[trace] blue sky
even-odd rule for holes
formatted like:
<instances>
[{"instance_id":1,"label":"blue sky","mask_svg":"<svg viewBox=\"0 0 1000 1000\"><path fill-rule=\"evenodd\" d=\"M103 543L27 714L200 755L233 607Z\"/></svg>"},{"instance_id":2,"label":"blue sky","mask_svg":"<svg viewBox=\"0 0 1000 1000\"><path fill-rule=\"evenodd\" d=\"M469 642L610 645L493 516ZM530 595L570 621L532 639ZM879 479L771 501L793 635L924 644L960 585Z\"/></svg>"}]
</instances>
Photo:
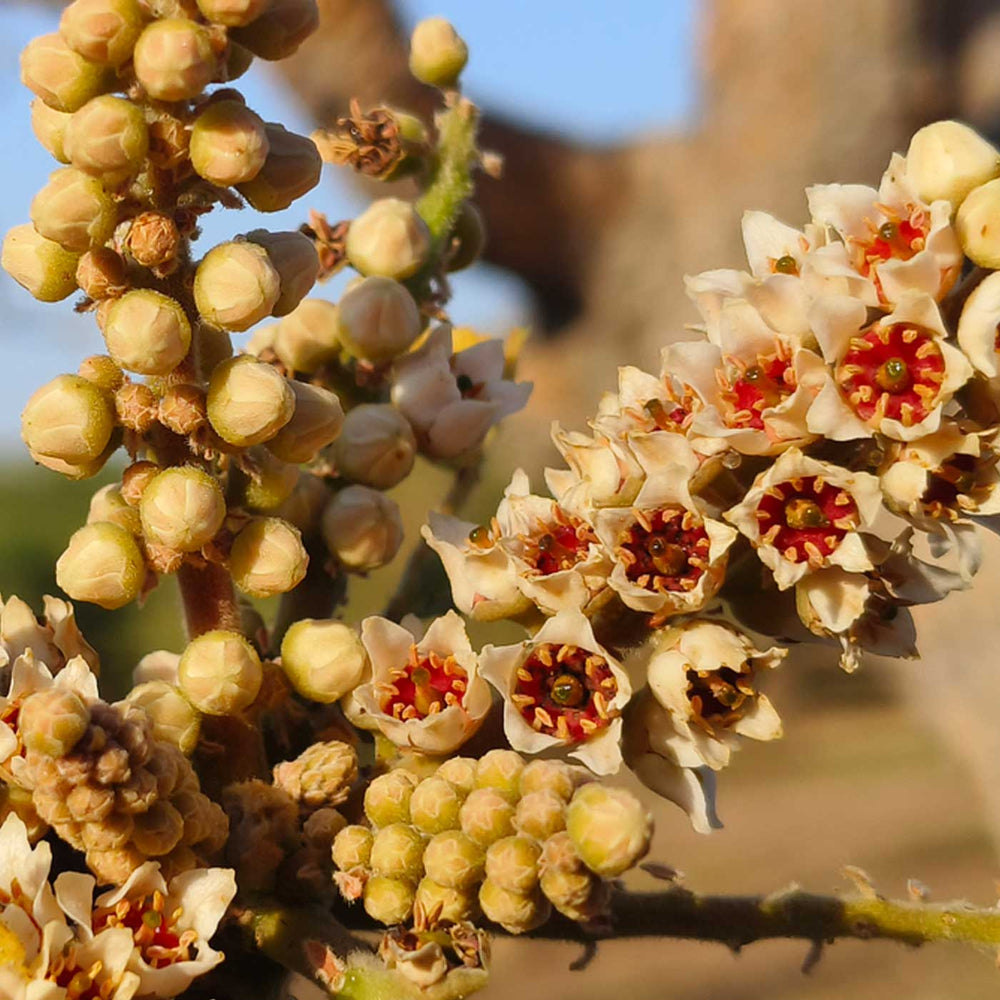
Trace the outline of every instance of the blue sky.
<instances>
[{"instance_id":1,"label":"blue sky","mask_svg":"<svg viewBox=\"0 0 1000 1000\"><path fill-rule=\"evenodd\" d=\"M635 134L681 125L694 108L693 50L697 0L509 0L492 4L469 0L401 0L399 7L408 24L437 13L451 19L470 45L471 61L463 79L467 92L484 107L585 140L613 142ZM103 342L91 317L74 317L71 302L40 305L0 271L0 343L4 352L0 373L0 448L9 453L19 447L19 413L34 388L63 371L72 371L84 356L103 351ZM58 10L47 5L5 3L0 9L0 225L2 231L27 220L29 201L56 164L32 137L28 107L31 96L18 80L18 53L32 37L56 29ZM524 303L516 282L478 266L456 277L452 312L457 321L499 334L523 319ZM360 205L332 170L323 184L290 210L267 216L215 212L205 220L202 247L262 225L273 230L294 229L305 219L309 206L325 211L332 220L355 214ZM266 119L282 121L288 128L307 133L313 125L267 67L259 62L238 82L250 105ZM317 293L335 298L337 287L332 282Z\"/></svg>"}]
</instances>

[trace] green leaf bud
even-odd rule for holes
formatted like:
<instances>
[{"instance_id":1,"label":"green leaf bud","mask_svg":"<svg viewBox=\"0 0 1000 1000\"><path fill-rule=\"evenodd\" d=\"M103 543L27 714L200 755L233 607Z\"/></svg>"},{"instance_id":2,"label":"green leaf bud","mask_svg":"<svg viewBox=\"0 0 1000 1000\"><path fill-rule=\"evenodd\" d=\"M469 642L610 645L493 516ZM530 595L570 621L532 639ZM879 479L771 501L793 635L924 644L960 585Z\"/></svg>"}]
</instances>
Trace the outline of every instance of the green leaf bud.
<instances>
[{"instance_id":1,"label":"green leaf bud","mask_svg":"<svg viewBox=\"0 0 1000 1000\"><path fill-rule=\"evenodd\" d=\"M444 886L425 876L418 884L415 899L415 906L419 905L427 915L437 914L437 919L456 923L475 919L479 912L478 895L474 890L460 890Z\"/></svg>"},{"instance_id":2,"label":"green leaf bud","mask_svg":"<svg viewBox=\"0 0 1000 1000\"><path fill-rule=\"evenodd\" d=\"M59 34L53 33L38 37L29 42L20 57L21 81L50 107L58 111L72 113L80 108L92 98L113 87L114 75L108 68L88 60L71 49Z\"/></svg>"},{"instance_id":3,"label":"green leaf bud","mask_svg":"<svg viewBox=\"0 0 1000 1000\"><path fill-rule=\"evenodd\" d=\"M289 383L295 397L295 407L292 417L276 435L267 442L266 447L280 459L293 463L309 462L324 448L333 442L340 432L344 419L344 413L338 397L327 388L291 379Z\"/></svg>"},{"instance_id":4,"label":"green leaf bud","mask_svg":"<svg viewBox=\"0 0 1000 1000\"><path fill-rule=\"evenodd\" d=\"M264 249L256 244L244 241L222 243L209 251L198 266L194 282L194 296L199 313L207 323L228 331L241 332L270 314L280 295L280 276Z\"/></svg>"},{"instance_id":5,"label":"green leaf bud","mask_svg":"<svg viewBox=\"0 0 1000 1000\"><path fill-rule=\"evenodd\" d=\"M69 753L87 730L90 720L90 712L83 700L73 691L56 686L30 695L22 704L18 718L18 729L26 749L53 757L63 757Z\"/></svg>"},{"instance_id":6,"label":"green leaf bud","mask_svg":"<svg viewBox=\"0 0 1000 1000\"><path fill-rule=\"evenodd\" d=\"M71 115L51 108L40 98L35 97L31 103L31 119L32 129L40 144L59 162L67 164L71 161L65 147L65 134Z\"/></svg>"},{"instance_id":7,"label":"green leaf bud","mask_svg":"<svg viewBox=\"0 0 1000 1000\"><path fill-rule=\"evenodd\" d=\"M394 823L379 829L374 838L370 858L370 866L374 874L409 881L415 884L423 875L423 855L425 842L419 831L406 823Z\"/></svg>"},{"instance_id":8,"label":"green leaf bud","mask_svg":"<svg viewBox=\"0 0 1000 1000\"><path fill-rule=\"evenodd\" d=\"M224 100L210 103L196 118L192 127L189 150L192 166L200 176L219 186L228 186L252 180L261 169L267 156L269 145L263 119L238 101Z\"/></svg>"},{"instance_id":9,"label":"green leaf bud","mask_svg":"<svg viewBox=\"0 0 1000 1000\"><path fill-rule=\"evenodd\" d=\"M486 244L486 230L482 217L475 205L468 201L463 203L450 237L450 250L446 259L446 269L450 272L457 272L470 266L479 258Z\"/></svg>"},{"instance_id":10,"label":"green leaf bud","mask_svg":"<svg viewBox=\"0 0 1000 1000\"><path fill-rule=\"evenodd\" d=\"M319 14L316 0L270 0L264 10L260 12L248 23L231 32L232 37L255 54L269 61L281 60L293 54L307 37L315 31L319 24Z\"/></svg>"},{"instance_id":11,"label":"green leaf bud","mask_svg":"<svg viewBox=\"0 0 1000 1000\"><path fill-rule=\"evenodd\" d=\"M453 757L444 761L436 772L436 776L448 781L465 795L472 791L475 787L477 762L474 758L460 757Z\"/></svg>"},{"instance_id":12,"label":"green leaf bud","mask_svg":"<svg viewBox=\"0 0 1000 1000\"><path fill-rule=\"evenodd\" d=\"M167 375L187 356L191 343L191 326L179 302L153 289L136 289L126 293L111 305L103 333L108 350L113 359L124 369L144 375Z\"/></svg>"},{"instance_id":13,"label":"green leaf bud","mask_svg":"<svg viewBox=\"0 0 1000 1000\"><path fill-rule=\"evenodd\" d=\"M406 352L421 333L421 318L415 300L405 287L391 278L374 276L363 279L352 286L342 297L338 306L338 337L343 344L353 355L376 364L385 363Z\"/></svg>"},{"instance_id":14,"label":"green leaf bud","mask_svg":"<svg viewBox=\"0 0 1000 1000\"><path fill-rule=\"evenodd\" d=\"M642 803L631 792L594 782L582 786L576 792L567 810L567 831L580 857L590 870L603 877L615 877L635 865L648 851L652 833L652 819Z\"/></svg>"},{"instance_id":15,"label":"green leaf bud","mask_svg":"<svg viewBox=\"0 0 1000 1000\"><path fill-rule=\"evenodd\" d=\"M364 486L355 485L341 489L324 509L321 522L321 531L328 549L348 569L365 572L389 563L398 551L403 539L403 528L399 508L396 502L382 493Z\"/></svg>"},{"instance_id":16,"label":"green leaf bud","mask_svg":"<svg viewBox=\"0 0 1000 1000\"><path fill-rule=\"evenodd\" d=\"M264 598L285 593L295 588L305 576L309 560L298 529L276 516L252 519L236 536L230 554L230 572L237 587L251 597Z\"/></svg>"},{"instance_id":17,"label":"green leaf bud","mask_svg":"<svg viewBox=\"0 0 1000 1000\"><path fill-rule=\"evenodd\" d=\"M114 202L99 180L72 166L54 171L46 185L40 190L31 203L30 216L36 230L43 236L58 243L66 250L82 252L105 243L110 237L117 222L117 210Z\"/></svg>"},{"instance_id":18,"label":"green leaf bud","mask_svg":"<svg viewBox=\"0 0 1000 1000\"><path fill-rule=\"evenodd\" d=\"M135 45L133 56L136 78L150 96L157 100L168 101L181 101L196 97L212 80L216 73L218 60L209 31L195 22L182 18L170 18L152 22L142 32Z\"/></svg>"},{"instance_id":19,"label":"green leaf bud","mask_svg":"<svg viewBox=\"0 0 1000 1000\"><path fill-rule=\"evenodd\" d=\"M573 774L568 765L561 761L554 760L536 759L528 763L520 773L519 788L521 796L540 791L550 791L566 803L571 799L576 787Z\"/></svg>"},{"instance_id":20,"label":"green leaf bud","mask_svg":"<svg viewBox=\"0 0 1000 1000\"><path fill-rule=\"evenodd\" d=\"M507 798L494 788L478 788L470 792L462 806L460 813L461 830L469 837L484 848L501 839L513 835L515 831L513 824L515 808Z\"/></svg>"},{"instance_id":21,"label":"green leaf bud","mask_svg":"<svg viewBox=\"0 0 1000 1000\"><path fill-rule=\"evenodd\" d=\"M408 881L380 876L376 876L369 879L365 884L363 896L365 910L371 918L385 925L393 925L405 922L409 917L412 911L415 893L413 885Z\"/></svg>"},{"instance_id":22,"label":"green leaf bud","mask_svg":"<svg viewBox=\"0 0 1000 1000\"><path fill-rule=\"evenodd\" d=\"M945 120L931 123L918 130L911 139L906 156L906 176L920 198L928 204L939 199L948 200L956 209L970 191L1000 175L1000 151L966 124L957 121Z\"/></svg>"},{"instance_id":23,"label":"green leaf bud","mask_svg":"<svg viewBox=\"0 0 1000 1000\"><path fill-rule=\"evenodd\" d=\"M384 277L401 280L415 274L426 263L430 250L430 232L412 204L397 198L383 198L372 203L366 211L350 224L344 247L350 264L363 275Z\"/></svg>"},{"instance_id":24,"label":"green leaf bud","mask_svg":"<svg viewBox=\"0 0 1000 1000\"><path fill-rule=\"evenodd\" d=\"M142 109L126 99L110 95L102 95L94 98L73 114L65 131L64 148L74 166L100 179L105 186L114 187L135 175L143 165L149 148L149 132Z\"/></svg>"},{"instance_id":25,"label":"green leaf bud","mask_svg":"<svg viewBox=\"0 0 1000 1000\"><path fill-rule=\"evenodd\" d=\"M190 642L181 657L178 671L179 685L182 692L199 711L209 715L234 715L248 707L257 696L263 679L263 669L258 655L250 643L240 634L225 630L213 630L197 637Z\"/></svg>"},{"instance_id":26,"label":"green leaf bud","mask_svg":"<svg viewBox=\"0 0 1000 1000\"><path fill-rule=\"evenodd\" d=\"M114 610L128 604L139 595L146 577L146 566L137 542L128 531L116 524L105 522L84 525L72 535L67 547L56 562L56 583L72 599L96 604L108 610Z\"/></svg>"},{"instance_id":27,"label":"green leaf bud","mask_svg":"<svg viewBox=\"0 0 1000 1000\"><path fill-rule=\"evenodd\" d=\"M292 418L295 407L295 395L287 379L273 367L249 355L241 355L223 362L216 367L210 378L207 400L208 418L217 434L228 443L241 447L255 445L273 438Z\"/></svg>"},{"instance_id":28,"label":"green leaf bud","mask_svg":"<svg viewBox=\"0 0 1000 1000\"><path fill-rule=\"evenodd\" d=\"M488 752L478 761L476 785L480 788L493 788L511 802L516 802L520 794L520 780L525 767L523 758L513 750L495 749Z\"/></svg>"},{"instance_id":29,"label":"green leaf bud","mask_svg":"<svg viewBox=\"0 0 1000 1000\"><path fill-rule=\"evenodd\" d=\"M95 63L119 66L131 57L135 44L147 20L137 0L75 0L63 11L60 22L60 34L70 48L85 58Z\"/></svg>"},{"instance_id":30,"label":"green leaf bud","mask_svg":"<svg viewBox=\"0 0 1000 1000\"><path fill-rule=\"evenodd\" d=\"M302 619L293 623L286 632L281 642L281 665L290 682L297 692L310 700L325 704L334 703L361 683L368 662L366 652L355 630L342 622L331 619Z\"/></svg>"},{"instance_id":31,"label":"green leaf bud","mask_svg":"<svg viewBox=\"0 0 1000 1000\"><path fill-rule=\"evenodd\" d=\"M482 884L479 891L479 902L484 915L493 922L500 925L511 934L521 934L531 931L547 921L551 913L551 905L539 890L525 894L507 890L488 878Z\"/></svg>"},{"instance_id":32,"label":"green leaf bud","mask_svg":"<svg viewBox=\"0 0 1000 1000\"><path fill-rule=\"evenodd\" d=\"M461 890L470 889L483 878L485 859L483 847L459 830L450 830L434 835L425 848L423 859L425 872L432 880L445 887Z\"/></svg>"},{"instance_id":33,"label":"green leaf bud","mask_svg":"<svg viewBox=\"0 0 1000 1000\"><path fill-rule=\"evenodd\" d=\"M264 165L252 180L239 184L237 189L254 209L261 212L271 212L280 211L290 206L295 200L314 188L319 182L322 165L322 160L316 147L310 139L288 131L276 123L266 123L265 127L268 141L269 149Z\"/></svg>"},{"instance_id":34,"label":"green leaf bud","mask_svg":"<svg viewBox=\"0 0 1000 1000\"><path fill-rule=\"evenodd\" d=\"M373 779L369 784L364 796L364 812L375 827L381 827L396 823L408 823L410 814L409 805L412 794L418 780L413 774L402 769L395 769Z\"/></svg>"},{"instance_id":35,"label":"green leaf bud","mask_svg":"<svg viewBox=\"0 0 1000 1000\"><path fill-rule=\"evenodd\" d=\"M197 0L197 6L203 17L210 22L231 27L245 26L260 16L268 8L268 0Z\"/></svg>"},{"instance_id":36,"label":"green leaf bud","mask_svg":"<svg viewBox=\"0 0 1000 1000\"><path fill-rule=\"evenodd\" d=\"M242 505L255 512L272 512L282 505L293 492L302 472L297 465L281 461L264 448L254 450L253 459L256 465L255 475L247 480L242 497Z\"/></svg>"},{"instance_id":37,"label":"green leaf bud","mask_svg":"<svg viewBox=\"0 0 1000 1000\"><path fill-rule=\"evenodd\" d=\"M516 829L521 833L534 838L539 841L544 841L565 828L566 818L566 803L561 797L548 790L531 791L523 796L517 804L513 823Z\"/></svg>"},{"instance_id":38,"label":"green leaf bud","mask_svg":"<svg viewBox=\"0 0 1000 1000\"><path fill-rule=\"evenodd\" d=\"M330 301L316 298L307 298L281 320L275 331L273 348L278 357L290 370L311 374L315 372L324 364L336 358L340 348L338 333L338 307Z\"/></svg>"},{"instance_id":39,"label":"green leaf bud","mask_svg":"<svg viewBox=\"0 0 1000 1000\"><path fill-rule=\"evenodd\" d=\"M175 685L161 680L152 680L135 686L128 694L126 700L141 707L151 720L153 735L156 740L169 743L189 757L195 750L200 732L201 715Z\"/></svg>"},{"instance_id":40,"label":"green leaf bud","mask_svg":"<svg viewBox=\"0 0 1000 1000\"><path fill-rule=\"evenodd\" d=\"M409 421L392 404L360 404L347 413L340 435L334 445L333 455L338 473L348 479L381 490L390 489L408 476L413 466L417 449L416 439Z\"/></svg>"},{"instance_id":41,"label":"green leaf bud","mask_svg":"<svg viewBox=\"0 0 1000 1000\"><path fill-rule=\"evenodd\" d=\"M157 474L148 484L142 494L139 508L144 536L152 542L180 552L195 552L211 540L221 528L226 515L226 506L220 485L210 474L195 466L170 467Z\"/></svg>"},{"instance_id":42,"label":"green leaf bud","mask_svg":"<svg viewBox=\"0 0 1000 1000\"><path fill-rule=\"evenodd\" d=\"M29 399L22 413L22 438L31 452L74 464L83 464L97 459L108 445L114 426L114 413L109 396L87 380L77 375L63 374L38 389Z\"/></svg>"},{"instance_id":43,"label":"green leaf bud","mask_svg":"<svg viewBox=\"0 0 1000 1000\"><path fill-rule=\"evenodd\" d=\"M974 188L964 199L958 209L955 220L955 227L964 254L978 266L990 269L1000 269L1000 177Z\"/></svg>"},{"instance_id":44,"label":"green leaf bud","mask_svg":"<svg viewBox=\"0 0 1000 1000\"><path fill-rule=\"evenodd\" d=\"M128 276L125 261L117 252L107 247L98 247L84 253L78 260L75 277L80 290L91 299L95 301L119 297L128 290Z\"/></svg>"},{"instance_id":45,"label":"green leaf bud","mask_svg":"<svg viewBox=\"0 0 1000 1000\"><path fill-rule=\"evenodd\" d=\"M117 524L133 535L138 535L141 531L141 524L137 510L126 503L117 484L112 483L101 488L92 496L88 510L87 523L106 522Z\"/></svg>"},{"instance_id":46,"label":"green leaf bud","mask_svg":"<svg viewBox=\"0 0 1000 1000\"><path fill-rule=\"evenodd\" d=\"M468 60L468 47L448 20L441 17L430 17L419 22L412 32L409 60L410 71L420 82L443 89L455 87L459 77Z\"/></svg>"},{"instance_id":47,"label":"green leaf bud","mask_svg":"<svg viewBox=\"0 0 1000 1000\"><path fill-rule=\"evenodd\" d=\"M528 837L515 835L501 839L490 845L486 852L485 869L487 879L504 889L513 892L526 894L535 889L538 883L538 863L542 848L535 840Z\"/></svg>"},{"instance_id":48,"label":"green leaf bud","mask_svg":"<svg viewBox=\"0 0 1000 1000\"><path fill-rule=\"evenodd\" d=\"M424 833L432 835L451 829L459 829L459 815L464 796L458 789L444 778L433 776L421 781L414 790L410 800L410 817L414 826Z\"/></svg>"},{"instance_id":49,"label":"green leaf bud","mask_svg":"<svg viewBox=\"0 0 1000 1000\"><path fill-rule=\"evenodd\" d=\"M115 393L124 383L124 374L119 366L108 355L92 355L82 361L78 369L78 375L108 393Z\"/></svg>"},{"instance_id":50,"label":"green leaf bud","mask_svg":"<svg viewBox=\"0 0 1000 1000\"><path fill-rule=\"evenodd\" d=\"M79 258L77 254L65 249L57 243L39 234L31 224L24 224L11 228L4 237L1 261L5 271L34 297L43 302L61 301L77 289L76 271Z\"/></svg>"},{"instance_id":51,"label":"green leaf bud","mask_svg":"<svg viewBox=\"0 0 1000 1000\"><path fill-rule=\"evenodd\" d=\"M345 826L335 837L331 849L331 854L334 865L339 869L346 871L359 867L365 867L369 865L374 839L372 831L366 827L358 825Z\"/></svg>"},{"instance_id":52,"label":"green leaf bud","mask_svg":"<svg viewBox=\"0 0 1000 1000\"><path fill-rule=\"evenodd\" d=\"M277 317L284 317L296 309L315 284L319 269L319 259L313 242L301 232L271 232L261 229L248 233L246 239L263 247L279 275L281 292L271 314Z\"/></svg>"}]
</instances>

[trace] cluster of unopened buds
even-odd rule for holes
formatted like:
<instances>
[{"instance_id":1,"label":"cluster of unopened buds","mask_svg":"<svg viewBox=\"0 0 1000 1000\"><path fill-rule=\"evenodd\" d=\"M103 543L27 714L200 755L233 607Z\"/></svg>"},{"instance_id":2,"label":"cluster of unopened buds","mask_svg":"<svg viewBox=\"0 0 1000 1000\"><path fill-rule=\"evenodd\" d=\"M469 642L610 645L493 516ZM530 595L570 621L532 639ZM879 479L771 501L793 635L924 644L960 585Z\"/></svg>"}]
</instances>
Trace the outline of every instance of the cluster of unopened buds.
<instances>
[{"instance_id":1,"label":"cluster of unopened buds","mask_svg":"<svg viewBox=\"0 0 1000 1000\"><path fill-rule=\"evenodd\" d=\"M831 185L809 189L810 222L801 232L758 212L743 218L750 271L710 271L687 281L705 323L702 339L667 346L658 375L624 367L585 434L553 429L568 468L546 470L547 498L518 470L488 525L431 512L423 537L445 564L456 608L476 622L518 621L526 639L476 650L455 610L428 622L369 615L357 627L333 616L348 578L390 563L402 544L401 513L387 492L408 477L419 454L467 478L496 423L525 404L531 386L512 381L516 347L449 326L447 273L472 263L482 245L481 223L469 200L474 169L495 164L476 147L476 110L457 90L467 48L446 21L423 21L413 33L410 69L446 98L433 127L395 108L360 109L308 139L260 119L229 84L259 58L289 56L319 23L315 0L73 0L55 33L31 42L21 57L37 137L61 164L3 245L3 268L40 301L83 293L77 309L95 315L108 349L35 392L24 409L21 434L34 460L75 480L94 476L120 446L130 458L118 482L100 488L55 569L68 597L114 610L144 595L163 574L177 574L192 638L184 650L146 655L124 700L108 703L97 689L98 660L65 601L47 597L41 621L16 597L0 605L0 992L17 1000L175 997L223 959L209 942L221 920L253 927L259 898L318 901L349 924L361 910L387 930L376 957L310 952L314 976L335 991L357 976L379 995L462 996L484 984L488 951L482 920L517 935L538 928L554 911L590 929L608 920L617 880L650 849L651 817L634 794L601 781L627 766L652 790L681 804L699 831L715 826L714 779L742 738L773 740L782 726L760 683L786 654L745 634L836 642L848 670L864 651L913 655L911 607L967 586L979 562L971 518L996 513L1000 288L1000 155L960 123L928 125L891 164L879 188ZM412 176L421 194L415 202L383 197L356 219L331 225L318 212L297 232L254 230L193 257L198 218L215 207L281 210L317 185L323 159L383 180ZM308 293L346 265L359 272L337 303ZM249 599L286 595L274 630L233 586ZM325 586L327 617L305 617ZM230 336L257 327L237 354Z\"/></svg>"}]
</instances>

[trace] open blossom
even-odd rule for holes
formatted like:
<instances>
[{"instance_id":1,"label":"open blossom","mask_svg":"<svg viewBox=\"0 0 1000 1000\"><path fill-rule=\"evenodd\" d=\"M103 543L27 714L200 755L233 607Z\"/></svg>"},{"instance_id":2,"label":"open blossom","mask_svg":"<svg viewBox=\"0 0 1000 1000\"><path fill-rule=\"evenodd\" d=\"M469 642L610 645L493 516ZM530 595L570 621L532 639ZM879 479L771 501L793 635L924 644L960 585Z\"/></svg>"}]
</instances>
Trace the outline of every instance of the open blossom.
<instances>
[{"instance_id":1,"label":"open blossom","mask_svg":"<svg viewBox=\"0 0 1000 1000\"><path fill-rule=\"evenodd\" d=\"M625 442L598 432L591 436L580 432L566 431L557 422L552 425L552 440L569 467L565 470L545 469L546 485L563 508L581 516L598 507L631 504L645 477L643 466Z\"/></svg>"},{"instance_id":2,"label":"open blossom","mask_svg":"<svg viewBox=\"0 0 1000 1000\"><path fill-rule=\"evenodd\" d=\"M513 749L533 754L559 747L599 775L614 774L622 763L620 744L622 722L620 714L631 694L630 681L615 658L596 641L589 620L579 612L566 611L548 619L533 637L511 646L486 646L481 653L482 673L504 698L504 731Z\"/></svg>"},{"instance_id":3,"label":"open blossom","mask_svg":"<svg viewBox=\"0 0 1000 1000\"><path fill-rule=\"evenodd\" d=\"M354 690L355 701L384 735L397 745L433 754L451 754L479 729L491 705L489 688L481 675L477 657L469 642L462 619L453 611L431 623L423 637L417 641L408 629L385 618L371 615L361 623L361 640L371 661L371 678Z\"/></svg>"}]
</instances>

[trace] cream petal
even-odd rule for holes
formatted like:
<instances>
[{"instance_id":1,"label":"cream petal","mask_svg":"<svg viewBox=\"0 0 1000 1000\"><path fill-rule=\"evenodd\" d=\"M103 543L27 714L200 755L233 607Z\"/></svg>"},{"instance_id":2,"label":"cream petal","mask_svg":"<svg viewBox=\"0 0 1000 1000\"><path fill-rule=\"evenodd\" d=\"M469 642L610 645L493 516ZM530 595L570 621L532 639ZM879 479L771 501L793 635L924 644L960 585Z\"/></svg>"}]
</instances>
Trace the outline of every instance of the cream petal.
<instances>
[{"instance_id":1,"label":"cream petal","mask_svg":"<svg viewBox=\"0 0 1000 1000\"><path fill-rule=\"evenodd\" d=\"M733 726L731 731L742 736L760 741L769 741L780 738L783 734L782 724L779 715L768 698L762 694L758 694L753 704Z\"/></svg>"},{"instance_id":2,"label":"cream petal","mask_svg":"<svg viewBox=\"0 0 1000 1000\"><path fill-rule=\"evenodd\" d=\"M97 880L91 875L83 873L66 871L60 874L53 883L56 898L61 909L80 929L79 933L86 939L92 938L92 927L93 895Z\"/></svg>"},{"instance_id":3,"label":"cream petal","mask_svg":"<svg viewBox=\"0 0 1000 1000\"><path fill-rule=\"evenodd\" d=\"M373 682L377 684L386 680L390 670L408 662L411 647L414 643L413 635L400 625L380 616L370 616L362 621L360 631L361 640L369 655L373 670Z\"/></svg>"},{"instance_id":4,"label":"cream petal","mask_svg":"<svg viewBox=\"0 0 1000 1000\"><path fill-rule=\"evenodd\" d=\"M652 753L643 755L631 764L631 768L641 782L657 794L677 804L684 810L696 832L706 834L723 826L716 813L715 799L716 791L716 776L709 768L689 769L681 768Z\"/></svg>"},{"instance_id":5,"label":"cream petal","mask_svg":"<svg viewBox=\"0 0 1000 1000\"><path fill-rule=\"evenodd\" d=\"M868 221L875 216L879 194L874 188L856 184L827 184L808 187L806 193L809 212L815 224L832 227L845 238L863 238L869 234Z\"/></svg>"},{"instance_id":6,"label":"cream petal","mask_svg":"<svg viewBox=\"0 0 1000 1000\"><path fill-rule=\"evenodd\" d=\"M751 271L760 279L773 273L772 263L787 254L800 263L809 245L801 232L781 222L769 214L759 211L745 211L742 218L742 234L747 257Z\"/></svg>"},{"instance_id":7,"label":"cream petal","mask_svg":"<svg viewBox=\"0 0 1000 1000\"><path fill-rule=\"evenodd\" d=\"M144 655L133 670L132 678L135 685L157 680L176 685L178 681L178 671L180 659L180 654L164 650L157 650Z\"/></svg>"},{"instance_id":8,"label":"cream petal","mask_svg":"<svg viewBox=\"0 0 1000 1000\"><path fill-rule=\"evenodd\" d=\"M168 898L171 906L183 909L177 925L182 928L195 930L201 940L207 941L212 937L236 893L237 889L234 870L226 868L200 868L181 873L170 881Z\"/></svg>"},{"instance_id":9,"label":"cream petal","mask_svg":"<svg viewBox=\"0 0 1000 1000\"><path fill-rule=\"evenodd\" d=\"M976 369L992 379L998 375L996 340L998 327L1000 323L1000 272L994 272L987 275L984 279L971 293L965 303L957 326L957 342Z\"/></svg>"},{"instance_id":10,"label":"cream petal","mask_svg":"<svg viewBox=\"0 0 1000 1000\"><path fill-rule=\"evenodd\" d=\"M525 720L515 705L509 701L505 701L504 708L504 732L507 739L513 749L519 752L529 754L537 754L561 745L561 741L554 736L542 733L532 728Z\"/></svg>"},{"instance_id":11,"label":"cream petal","mask_svg":"<svg viewBox=\"0 0 1000 1000\"><path fill-rule=\"evenodd\" d=\"M606 776L614 774L620 770L622 763L621 738L622 730L622 718L615 718L600 734L574 746L568 755L584 764L592 772L600 776Z\"/></svg>"},{"instance_id":12,"label":"cream petal","mask_svg":"<svg viewBox=\"0 0 1000 1000\"><path fill-rule=\"evenodd\" d=\"M829 364L836 364L847 351L850 339L858 334L865 324L867 313L866 305L854 297L829 295L816 300L809 311L809 320L824 359Z\"/></svg>"}]
</instances>

